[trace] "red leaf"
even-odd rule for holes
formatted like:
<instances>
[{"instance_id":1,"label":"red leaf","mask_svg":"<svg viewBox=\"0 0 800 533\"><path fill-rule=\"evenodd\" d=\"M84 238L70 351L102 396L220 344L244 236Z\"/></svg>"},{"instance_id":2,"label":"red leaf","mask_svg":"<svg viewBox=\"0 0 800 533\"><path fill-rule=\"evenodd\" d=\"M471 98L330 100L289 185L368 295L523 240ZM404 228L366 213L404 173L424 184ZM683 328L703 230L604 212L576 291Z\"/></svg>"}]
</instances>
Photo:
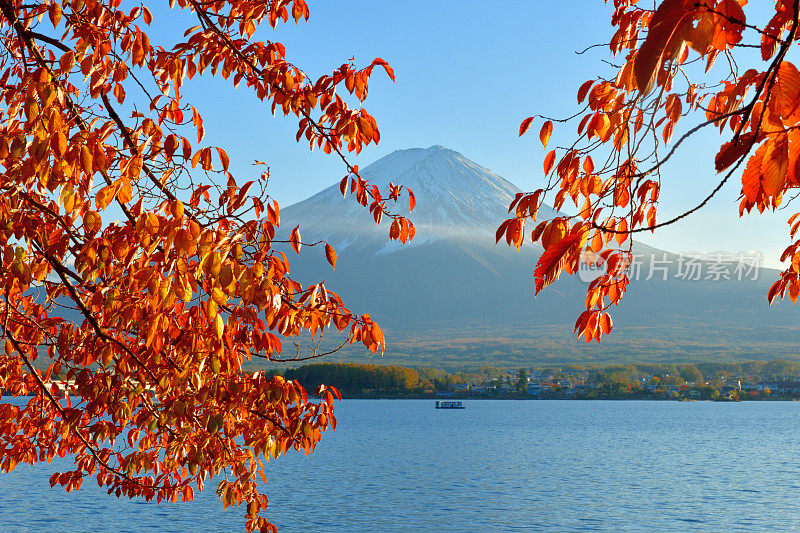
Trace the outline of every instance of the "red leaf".
<instances>
[{"instance_id":1,"label":"red leaf","mask_svg":"<svg viewBox=\"0 0 800 533\"><path fill-rule=\"evenodd\" d=\"M559 278L560 273L563 268L570 250L573 245L580 240L581 233L577 232L567 236L546 249L540 258L534 271L536 294Z\"/></svg>"},{"instance_id":2,"label":"red leaf","mask_svg":"<svg viewBox=\"0 0 800 533\"><path fill-rule=\"evenodd\" d=\"M585 98L594 82L594 80L588 80L581 85L577 94L578 103L581 103Z\"/></svg>"},{"instance_id":3,"label":"red leaf","mask_svg":"<svg viewBox=\"0 0 800 533\"><path fill-rule=\"evenodd\" d=\"M373 59L372 65L379 65L383 67L388 75L392 81L395 81L395 75L393 70L391 66L384 60L380 58Z\"/></svg>"},{"instance_id":4,"label":"red leaf","mask_svg":"<svg viewBox=\"0 0 800 533\"><path fill-rule=\"evenodd\" d=\"M574 332L578 332L578 333L582 332L585 328L588 321L592 313L589 309L581 313L576 321L574 328Z\"/></svg>"},{"instance_id":5,"label":"red leaf","mask_svg":"<svg viewBox=\"0 0 800 533\"><path fill-rule=\"evenodd\" d=\"M727 168L746 154L753 145L753 133L747 133L739 137L736 143L731 141L724 144L715 158L715 167L718 173Z\"/></svg>"},{"instance_id":6,"label":"red leaf","mask_svg":"<svg viewBox=\"0 0 800 533\"><path fill-rule=\"evenodd\" d=\"M781 279L773 284L768 292L767 298L770 306L774 299L777 295L781 288L782 283Z\"/></svg>"},{"instance_id":7,"label":"red leaf","mask_svg":"<svg viewBox=\"0 0 800 533\"><path fill-rule=\"evenodd\" d=\"M507 219L500 225L496 231L496 244L498 243L501 238L504 234L508 226L511 222L514 219Z\"/></svg>"},{"instance_id":8,"label":"red leaf","mask_svg":"<svg viewBox=\"0 0 800 533\"><path fill-rule=\"evenodd\" d=\"M523 120L520 126L519 131L519 136L521 136L525 134L529 128L534 118L534 117L531 116Z\"/></svg>"}]
</instances>

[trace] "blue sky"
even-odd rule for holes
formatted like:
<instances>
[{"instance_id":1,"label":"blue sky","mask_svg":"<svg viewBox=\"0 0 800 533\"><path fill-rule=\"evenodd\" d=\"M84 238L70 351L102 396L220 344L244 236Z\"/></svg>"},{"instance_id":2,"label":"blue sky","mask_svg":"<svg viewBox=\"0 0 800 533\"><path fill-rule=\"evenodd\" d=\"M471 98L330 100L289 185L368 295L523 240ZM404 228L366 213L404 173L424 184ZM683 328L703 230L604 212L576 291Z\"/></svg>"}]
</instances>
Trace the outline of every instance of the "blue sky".
<instances>
[{"instance_id":1,"label":"blue sky","mask_svg":"<svg viewBox=\"0 0 800 533\"><path fill-rule=\"evenodd\" d=\"M508 1L498 4L474 1L354 1L328 2L310 1L310 21L281 26L277 32L264 30L256 36L285 43L289 59L315 78L355 56L357 64L366 65L375 57L382 57L395 68L396 82L391 83L381 70L374 73L365 107L376 117L383 137L380 144L351 159L362 167L396 149L442 145L458 151L528 191L542 185L541 161L545 153L537 139L538 122L526 137L516 136L520 121L530 115L568 116L578 110L575 95L581 82L610 71L600 61L607 56L604 48L578 55L574 51L610 40L610 7L599 0L572 2ZM345 174L340 160L317 152L310 154L306 143L295 143L296 119L271 116L269 109L242 89L233 92L225 81L211 79L189 83L183 91L204 116L208 142L225 145L232 159L232 170L242 178L254 172L248 164L257 158L271 165L271 192L283 206L299 201L340 179ZM756 251L764 253L766 264L774 266L788 241L786 220L790 212L738 218L736 198L739 190L738 176L701 212L681 224L649 236L639 235L640 241L675 252ZM693 206L717 185L712 160L722 141L713 131L691 142L664 174L661 220ZM572 141L576 125L557 126L551 143L564 145Z\"/></svg>"}]
</instances>

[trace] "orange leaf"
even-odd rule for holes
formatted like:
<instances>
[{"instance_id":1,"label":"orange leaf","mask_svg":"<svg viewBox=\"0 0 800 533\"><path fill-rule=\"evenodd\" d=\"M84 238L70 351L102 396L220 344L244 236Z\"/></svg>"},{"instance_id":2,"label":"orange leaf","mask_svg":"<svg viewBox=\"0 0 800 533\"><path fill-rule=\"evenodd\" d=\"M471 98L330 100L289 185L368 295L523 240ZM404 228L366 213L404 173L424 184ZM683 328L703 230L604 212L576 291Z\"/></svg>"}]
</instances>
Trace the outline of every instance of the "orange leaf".
<instances>
[{"instance_id":1,"label":"orange leaf","mask_svg":"<svg viewBox=\"0 0 800 533\"><path fill-rule=\"evenodd\" d=\"M726 45L733 45L741 41L743 32L745 28L746 17L739 0L723 0L717 7L722 19L722 26L726 35Z\"/></svg>"},{"instance_id":2,"label":"orange leaf","mask_svg":"<svg viewBox=\"0 0 800 533\"><path fill-rule=\"evenodd\" d=\"M100 216L97 212L89 210L84 213L83 218L84 226L88 234L93 234L97 232L101 229L102 225L102 220Z\"/></svg>"},{"instance_id":3,"label":"orange leaf","mask_svg":"<svg viewBox=\"0 0 800 533\"><path fill-rule=\"evenodd\" d=\"M229 166L229 158L227 153L222 149L218 147L217 146L217 151L221 161L222 167L224 171L227 171Z\"/></svg>"},{"instance_id":4,"label":"orange leaf","mask_svg":"<svg viewBox=\"0 0 800 533\"><path fill-rule=\"evenodd\" d=\"M762 180L762 186L765 194L769 196L776 196L782 191L787 178L788 160L788 136L784 134L777 135L774 141L767 143L767 150L764 155L761 166Z\"/></svg>"},{"instance_id":5,"label":"orange leaf","mask_svg":"<svg viewBox=\"0 0 800 533\"><path fill-rule=\"evenodd\" d=\"M300 233L299 230L299 226L295 226L295 228L291 231L290 238L290 244L293 249L298 256L301 246L302 246Z\"/></svg>"},{"instance_id":6,"label":"orange leaf","mask_svg":"<svg viewBox=\"0 0 800 533\"><path fill-rule=\"evenodd\" d=\"M267 203L267 210L268 218L269 222L276 226L280 226L280 215L279 206L276 200L271 203Z\"/></svg>"},{"instance_id":7,"label":"orange leaf","mask_svg":"<svg viewBox=\"0 0 800 533\"><path fill-rule=\"evenodd\" d=\"M591 174L593 172L594 168L593 158L590 155L585 158L582 166L584 170L587 174Z\"/></svg>"},{"instance_id":8,"label":"orange leaf","mask_svg":"<svg viewBox=\"0 0 800 533\"><path fill-rule=\"evenodd\" d=\"M591 312L590 316L587 322L583 331L584 337L587 342L591 342L592 339L597 335L598 323L598 312Z\"/></svg>"},{"instance_id":9,"label":"orange leaf","mask_svg":"<svg viewBox=\"0 0 800 533\"><path fill-rule=\"evenodd\" d=\"M553 127L552 121L547 120L543 125L540 131L540 139L545 149L552 133Z\"/></svg>"},{"instance_id":10,"label":"orange leaf","mask_svg":"<svg viewBox=\"0 0 800 533\"><path fill-rule=\"evenodd\" d=\"M597 231L592 239L591 244L591 250L596 253L602 249L603 243L603 236L601 232Z\"/></svg>"},{"instance_id":11,"label":"orange leaf","mask_svg":"<svg viewBox=\"0 0 800 533\"><path fill-rule=\"evenodd\" d=\"M518 251L520 250L524 237L524 224L525 220L517 218L518 219L511 219L506 231L506 238L507 244L515 246Z\"/></svg>"},{"instance_id":12,"label":"orange leaf","mask_svg":"<svg viewBox=\"0 0 800 533\"><path fill-rule=\"evenodd\" d=\"M793 304L796 304L799 296L800 296L800 288L795 284L793 283L788 287L789 291L789 297Z\"/></svg>"},{"instance_id":13,"label":"orange leaf","mask_svg":"<svg viewBox=\"0 0 800 533\"><path fill-rule=\"evenodd\" d=\"M616 228L617 233L616 234L616 240L620 246L625 241L628 236L627 232L628 228L627 220L622 218Z\"/></svg>"},{"instance_id":14,"label":"orange leaf","mask_svg":"<svg viewBox=\"0 0 800 533\"><path fill-rule=\"evenodd\" d=\"M381 349L381 353L385 353L385 340L384 335L380 327L376 323L372 323L371 328L371 335L375 342Z\"/></svg>"},{"instance_id":15,"label":"orange leaf","mask_svg":"<svg viewBox=\"0 0 800 533\"><path fill-rule=\"evenodd\" d=\"M114 197L115 192L115 188L112 186L106 186L99 190L95 197L95 202L97 209L102 210L109 205Z\"/></svg>"},{"instance_id":16,"label":"orange leaf","mask_svg":"<svg viewBox=\"0 0 800 533\"><path fill-rule=\"evenodd\" d=\"M536 242L541 236L548 224L548 221L543 221L534 229L531 235L532 242Z\"/></svg>"},{"instance_id":17,"label":"orange leaf","mask_svg":"<svg viewBox=\"0 0 800 533\"><path fill-rule=\"evenodd\" d=\"M545 176L549 175L555 163L556 154L555 150L551 150L546 156L544 160L543 167Z\"/></svg>"},{"instance_id":18,"label":"orange leaf","mask_svg":"<svg viewBox=\"0 0 800 533\"><path fill-rule=\"evenodd\" d=\"M389 235L391 240L397 240L400 236L400 232L401 228L398 219L395 218L390 226L390 231Z\"/></svg>"},{"instance_id":19,"label":"orange leaf","mask_svg":"<svg viewBox=\"0 0 800 533\"><path fill-rule=\"evenodd\" d=\"M613 326L613 321L611 317L608 313L601 314L600 325L603 333L608 334L612 330Z\"/></svg>"},{"instance_id":20,"label":"orange leaf","mask_svg":"<svg viewBox=\"0 0 800 533\"><path fill-rule=\"evenodd\" d=\"M86 145L81 147L81 159L82 167L87 176L91 176L94 170L93 165L93 157L91 152Z\"/></svg>"},{"instance_id":21,"label":"orange leaf","mask_svg":"<svg viewBox=\"0 0 800 533\"><path fill-rule=\"evenodd\" d=\"M63 131L58 131L57 135L50 141L53 146L54 151L59 157L63 157L67 150L68 144L66 136Z\"/></svg>"},{"instance_id":22,"label":"orange leaf","mask_svg":"<svg viewBox=\"0 0 800 533\"><path fill-rule=\"evenodd\" d=\"M662 136L665 143L665 144L669 144L671 140L674 127L674 123L672 122L668 122L664 127Z\"/></svg>"},{"instance_id":23,"label":"orange leaf","mask_svg":"<svg viewBox=\"0 0 800 533\"><path fill-rule=\"evenodd\" d=\"M336 253L334 249L330 244L326 243L325 248L326 257L328 261L334 269L336 265L337 257Z\"/></svg>"},{"instance_id":24,"label":"orange leaf","mask_svg":"<svg viewBox=\"0 0 800 533\"><path fill-rule=\"evenodd\" d=\"M54 3L49 5L49 17L55 29L58 25L62 16L62 10L60 4Z\"/></svg>"},{"instance_id":25,"label":"orange leaf","mask_svg":"<svg viewBox=\"0 0 800 533\"><path fill-rule=\"evenodd\" d=\"M777 80L770 101L775 98L775 109L780 116L784 117L788 117L793 114L800 102L800 73L796 67L790 62L782 62L779 68Z\"/></svg>"},{"instance_id":26,"label":"orange leaf","mask_svg":"<svg viewBox=\"0 0 800 533\"><path fill-rule=\"evenodd\" d=\"M125 204L129 203L132 199L132 192L131 181L128 179L122 179L122 183L117 192L117 198L121 204Z\"/></svg>"},{"instance_id":27,"label":"orange leaf","mask_svg":"<svg viewBox=\"0 0 800 533\"><path fill-rule=\"evenodd\" d=\"M761 190L760 181L762 162L767 149L767 143L761 145L749 159L742 175L742 192L747 200L751 202L757 201Z\"/></svg>"}]
</instances>

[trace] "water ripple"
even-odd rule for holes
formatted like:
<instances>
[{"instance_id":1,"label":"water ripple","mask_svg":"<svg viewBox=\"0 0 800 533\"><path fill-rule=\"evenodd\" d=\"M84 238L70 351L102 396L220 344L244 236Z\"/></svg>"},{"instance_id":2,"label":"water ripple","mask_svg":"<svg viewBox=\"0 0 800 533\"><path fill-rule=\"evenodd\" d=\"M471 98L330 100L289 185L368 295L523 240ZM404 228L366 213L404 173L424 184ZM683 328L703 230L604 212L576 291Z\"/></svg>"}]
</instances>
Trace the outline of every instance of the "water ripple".
<instances>
[{"instance_id":1,"label":"water ripple","mask_svg":"<svg viewBox=\"0 0 800 533\"><path fill-rule=\"evenodd\" d=\"M284 531L435 531L626 531L649 530L736 531L800 529L800 457L799 406L775 402L733 404L658 402L470 401L462 412L436 411L429 401L344 401L337 409L338 431L325 436L317 451L306 459L300 454L269 463L269 518ZM73 494L50 488L47 480L54 465L24 466L0 478L0 531L11 533L57 529L65 533L88 531L228 531L244 529L243 510L224 509L211 489L197 496L192 504L155 504L111 498L91 482Z\"/></svg>"}]
</instances>

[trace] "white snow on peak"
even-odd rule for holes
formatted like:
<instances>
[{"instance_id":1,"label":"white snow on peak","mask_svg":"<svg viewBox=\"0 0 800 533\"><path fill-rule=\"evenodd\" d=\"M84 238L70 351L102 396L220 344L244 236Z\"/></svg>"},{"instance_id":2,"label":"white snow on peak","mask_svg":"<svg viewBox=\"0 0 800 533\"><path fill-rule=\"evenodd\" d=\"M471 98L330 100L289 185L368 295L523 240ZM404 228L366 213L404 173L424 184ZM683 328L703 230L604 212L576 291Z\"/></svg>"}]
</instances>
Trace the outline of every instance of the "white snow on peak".
<instances>
[{"instance_id":1,"label":"white snow on peak","mask_svg":"<svg viewBox=\"0 0 800 533\"><path fill-rule=\"evenodd\" d=\"M395 151L360 170L361 176L388 194L388 183L402 184L414 192L418 206L412 213L408 213L408 198L404 193L399 202L386 204L392 212L409 217L415 225L417 237L409 244L417 246L455 235L468 236L494 241L494 230L508 216L507 207L519 189L503 178L468 159L456 151L436 145L426 149L417 148ZM282 210L283 225L301 223L301 234L330 242L339 249L375 247L375 253L388 253L402 249L397 243L386 244L388 233L388 223L385 219L379 228L375 225L367 209L358 205L352 196L342 198L338 183L309 198ZM549 218L555 214L543 206L542 216Z\"/></svg>"}]
</instances>

